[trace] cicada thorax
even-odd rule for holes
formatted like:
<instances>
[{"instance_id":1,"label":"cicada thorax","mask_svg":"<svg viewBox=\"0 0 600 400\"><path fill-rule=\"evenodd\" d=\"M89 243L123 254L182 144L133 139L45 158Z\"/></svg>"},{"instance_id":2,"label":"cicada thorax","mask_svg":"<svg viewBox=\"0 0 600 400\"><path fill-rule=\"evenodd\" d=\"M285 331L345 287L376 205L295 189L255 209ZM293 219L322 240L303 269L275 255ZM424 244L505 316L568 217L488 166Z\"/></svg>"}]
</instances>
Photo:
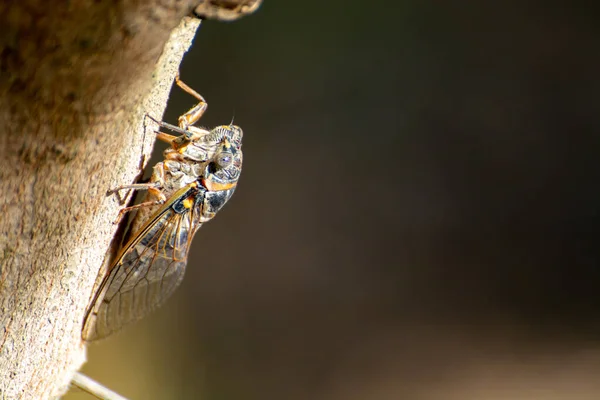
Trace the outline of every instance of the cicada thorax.
<instances>
[{"instance_id":1,"label":"cicada thorax","mask_svg":"<svg viewBox=\"0 0 600 400\"><path fill-rule=\"evenodd\" d=\"M130 234L134 234L139 231L145 222L169 199L179 190L196 181L200 178L205 167L205 163L194 162L187 160L176 160L165 157L165 160L156 164L153 168L153 172L149 181L150 184L156 184L156 188L147 191L141 201L150 203L153 202L157 205L140 208L133 216L128 230Z\"/></svg>"},{"instance_id":2,"label":"cicada thorax","mask_svg":"<svg viewBox=\"0 0 600 400\"><path fill-rule=\"evenodd\" d=\"M212 131L221 135L218 148L210 162L207 163L201 178L201 184L206 189L201 222L205 222L211 219L220 210L233 194L240 176L243 158L241 147L242 132L240 128L235 126L221 126Z\"/></svg>"},{"instance_id":3,"label":"cicada thorax","mask_svg":"<svg viewBox=\"0 0 600 400\"><path fill-rule=\"evenodd\" d=\"M214 155L217 148L218 142L212 132L196 127L188 127L186 131L187 135L182 135L174 139L170 143L172 148L166 150L164 156L167 157L177 158L191 162L202 163L206 162Z\"/></svg>"}]
</instances>

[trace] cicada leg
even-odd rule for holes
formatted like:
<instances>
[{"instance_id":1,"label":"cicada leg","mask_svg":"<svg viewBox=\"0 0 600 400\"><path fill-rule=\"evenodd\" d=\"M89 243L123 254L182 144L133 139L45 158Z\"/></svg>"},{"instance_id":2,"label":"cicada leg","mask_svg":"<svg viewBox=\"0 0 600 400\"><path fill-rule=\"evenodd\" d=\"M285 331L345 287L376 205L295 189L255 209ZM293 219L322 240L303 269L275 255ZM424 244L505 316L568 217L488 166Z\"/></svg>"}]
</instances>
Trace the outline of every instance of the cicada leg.
<instances>
[{"instance_id":1,"label":"cicada leg","mask_svg":"<svg viewBox=\"0 0 600 400\"><path fill-rule=\"evenodd\" d=\"M116 220L112 223L116 224L121 220L122 216L126 213L140 208L154 206L163 204L167 200L160 199L162 200L157 200L144 202L131 206L125 207L120 210Z\"/></svg>"},{"instance_id":2,"label":"cicada leg","mask_svg":"<svg viewBox=\"0 0 600 400\"><path fill-rule=\"evenodd\" d=\"M127 189L146 190L154 196L157 200L148 201L122 208L119 213L116 219L113 223L117 224L126 213L140 208L154 206L162 204L166 201L166 198L162 191L156 187L150 186L143 186L148 184L137 184L133 185L130 185L123 187L118 188L121 189Z\"/></svg>"},{"instance_id":3,"label":"cicada leg","mask_svg":"<svg viewBox=\"0 0 600 400\"><path fill-rule=\"evenodd\" d=\"M156 119L146 113L146 117L150 119L161 127L181 134L183 136L176 136L160 131L156 131L157 139L167 143L176 148L188 143L193 140L202 136L210 133L210 131L196 127L191 126L186 129Z\"/></svg>"},{"instance_id":4,"label":"cicada leg","mask_svg":"<svg viewBox=\"0 0 600 400\"><path fill-rule=\"evenodd\" d=\"M161 127L182 134L181 138L161 131L157 131L157 139L170 144L173 148L177 148L190 142L189 141L210 133L209 131L196 127L192 127L203 115L207 108L207 102L201 95L179 79L179 74L175 78L176 84L182 89L197 99L200 102L178 118L178 126L177 126L158 120L147 114L145 115Z\"/></svg>"},{"instance_id":5,"label":"cicada leg","mask_svg":"<svg viewBox=\"0 0 600 400\"><path fill-rule=\"evenodd\" d=\"M160 182L152 182L148 183L142 183L126 185L120 186L115 188L108 191L109 194L114 193L116 193L122 190L126 190L130 189L137 190L149 190L154 188L158 188L160 186Z\"/></svg>"},{"instance_id":6,"label":"cicada leg","mask_svg":"<svg viewBox=\"0 0 600 400\"><path fill-rule=\"evenodd\" d=\"M157 131L156 133L156 137L157 139L170 145L175 148L177 142L175 141L180 137L166 133L165 132Z\"/></svg>"},{"instance_id":7,"label":"cicada leg","mask_svg":"<svg viewBox=\"0 0 600 400\"><path fill-rule=\"evenodd\" d=\"M117 219L112 223L117 224L121 219L124 214L130 211L144 207L156 206L166 202L166 197L161 189L163 187L165 175L164 167L163 163L158 163L153 169L153 173L149 183L139 183L120 186L109 191L109 193L117 193L122 190L147 190L148 192L155 200L147 201L134 205L122 208L119 212Z\"/></svg>"},{"instance_id":8,"label":"cicada leg","mask_svg":"<svg viewBox=\"0 0 600 400\"><path fill-rule=\"evenodd\" d=\"M180 79L178 74L175 78L175 81L178 86L186 92L196 98L200 102L195 106L193 107L184 114L179 117L179 127L186 130L192 125L196 123L203 115L207 108L207 103L203 97L197 92L182 81Z\"/></svg>"}]
</instances>

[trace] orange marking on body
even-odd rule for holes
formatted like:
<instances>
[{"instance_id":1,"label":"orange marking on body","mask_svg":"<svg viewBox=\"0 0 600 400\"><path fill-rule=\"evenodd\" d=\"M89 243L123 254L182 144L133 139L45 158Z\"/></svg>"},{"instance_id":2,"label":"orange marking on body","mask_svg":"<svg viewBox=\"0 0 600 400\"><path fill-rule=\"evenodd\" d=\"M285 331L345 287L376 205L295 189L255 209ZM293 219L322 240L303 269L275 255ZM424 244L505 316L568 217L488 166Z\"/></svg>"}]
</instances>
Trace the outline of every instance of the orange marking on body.
<instances>
[{"instance_id":1,"label":"orange marking on body","mask_svg":"<svg viewBox=\"0 0 600 400\"><path fill-rule=\"evenodd\" d=\"M189 209L193 207L194 200L193 197L189 197L182 202L182 203L185 208Z\"/></svg>"},{"instance_id":2,"label":"orange marking on body","mask_svg":"<svg viewBox=\"0 0 600 400\"><path fill-rule=\"evenodd\" d=\"M180 154L184 154L186 150L187 146L188 148L189 143L185 143L183 144L178 146L177 144L173 144L173 146Z\"/></svg>"},{"instance_id":3,"label":"orange marking on body","mask_svg":"<svg viewBox=\"0 0 600 400\"><path fill-rule=\"evenodd\" d=\"M183 157L181 155L181 154L175 152L167 153L165 151L164 158L165 156L165 160L182 161L183 159ZM165 165L164 169L168 169L167 165Z\"/></svg>"},{"instance_id":4,"label":"orange marking on body","mask_svg":"<svg viewBox=\"0 0 600 400\"><path fill-rule=\"evenodd\" d=\"M217 183L212 181L208 179L203 179L202 182L203 184L208 190L213 191L221 191L230 189L236 186L237 182L222 184L224 183Z\"/></svg>"},{"instance_id":5,"label":"orange marking on body","mask_svg":"<svg viewBox=\"0 0 600 400\"><path fill-rule=\"evenodd\" d=\"M223 145L224 149L229 150L231 147L231 145L228 139L226 138L227 137L223 138Z\"/></svg>"}]
</instances>

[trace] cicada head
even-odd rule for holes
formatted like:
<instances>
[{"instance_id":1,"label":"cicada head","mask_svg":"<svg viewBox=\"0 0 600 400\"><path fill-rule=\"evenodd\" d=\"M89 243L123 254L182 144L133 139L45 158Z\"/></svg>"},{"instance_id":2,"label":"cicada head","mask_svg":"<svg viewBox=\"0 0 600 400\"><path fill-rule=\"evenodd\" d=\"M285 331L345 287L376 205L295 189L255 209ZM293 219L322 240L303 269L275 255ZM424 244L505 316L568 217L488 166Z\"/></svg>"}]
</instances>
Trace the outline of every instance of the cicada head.
<instances>
[{"instance_id":1,"label":"cicada head","mask_svg":"<svg viewBox=\"0 0 600 400\"><path fill-rule=\"evenodd\" d=\"M242 152L241 148L242 130L238 126L230 125L225 126L219 126L211 131L218 140L218 144L212 158L207 162L200 181L205 190L203 194L201 212L199 215L199 222L205 222L213 218L215 214L219 211L234 193L241 172L242 162Z\"/></svg>"},{"instance_id":2,"label":"cicada head","mask_svg":"<svg viewBox=\"0 0 600 400\"><path fill-rule=\"evenodd\" d=\"M214 154L208 162L203 176L207 189L216 191L228 189L235 185L240 176L243 158L241 149L242 143L243 132L240 127L233 125L225 125L214 128L210 133L217 144L216 145Z\"/></svg>"}]
</instances>

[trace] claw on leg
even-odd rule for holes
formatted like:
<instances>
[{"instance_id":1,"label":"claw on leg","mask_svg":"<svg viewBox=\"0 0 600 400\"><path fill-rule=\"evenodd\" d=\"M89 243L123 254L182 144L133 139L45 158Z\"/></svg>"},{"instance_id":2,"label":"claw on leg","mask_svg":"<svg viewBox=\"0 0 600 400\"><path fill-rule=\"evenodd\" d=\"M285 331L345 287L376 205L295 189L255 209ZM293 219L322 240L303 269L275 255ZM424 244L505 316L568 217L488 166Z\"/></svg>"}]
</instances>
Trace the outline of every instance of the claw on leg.
<instances>
[{"instance_id":1,"label":"claw on leg","mask_svg":"<svg viewBox=\"0 0 600 400\"><path fill-rule=\"evenodd\" d=\"M162 204L166 201L166 197L160 188L163 188L165 177L165 168L162 162L156 165L153 170L151 181L147 183L140 183L125 185L109 190L109 193L114 193L118 195L118 192L122 190L148 190L148 198L155 200L146 201L136 205L125 207L120 210L117 218L114 224L118 223L124 214L132 210L138 209L142 207L147 207Z\"/></svg>"},{"instance_id":2,"label":"claw on leg","mask_svg":"<svg viewBox=\"0 0 600 400\"><path fill-rule=\"evenodd\" d=\"M119 223L124 215L129 212L137 209L145 207L149 207L159 205L164 203L164 200L154 200L156 201L151 201L145 202L131 206L123 208L119 211L119 213L117 217L113 223L115 225Z\"/></svg>"},{"instance_id":3,"label":"claw on leg","mask_svg":"<svg viewBox=\"0 0 600 400\"><path fill-rule=\"evenodd\" d=\"M128 185L129 187L133 186L148 185L153 185L151 186L144 186L144 188L148 190L149 194L157 199L155 200L147 201L134 205L122 208L113 224L118 224L124 215L129 212L141 208L154 206L164 204L166 200L166 197L162 191L154 184L135 184L133 185Z\"/></svg>"}]
</instances>

